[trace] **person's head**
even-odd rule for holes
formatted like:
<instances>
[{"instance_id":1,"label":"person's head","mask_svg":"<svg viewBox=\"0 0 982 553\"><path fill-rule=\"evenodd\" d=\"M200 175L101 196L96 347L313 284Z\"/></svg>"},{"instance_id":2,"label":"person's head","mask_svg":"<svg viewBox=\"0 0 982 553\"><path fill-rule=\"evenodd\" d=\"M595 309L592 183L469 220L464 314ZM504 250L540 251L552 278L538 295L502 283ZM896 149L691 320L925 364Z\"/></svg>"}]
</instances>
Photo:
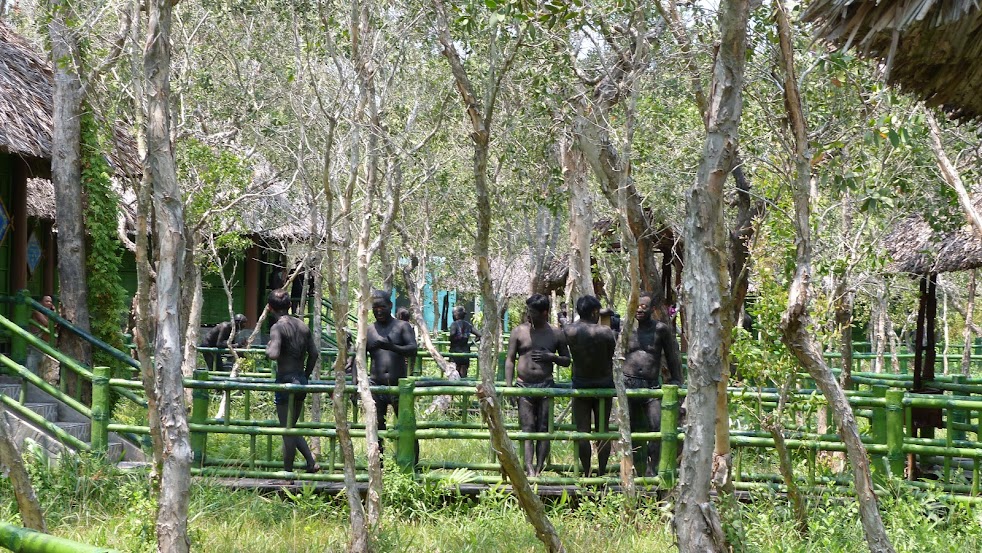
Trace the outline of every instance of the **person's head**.
<instances>
[{"instance_id":1,"label":"person's head","mask_svg":"<svg viewBox=\"0 0 982 553\"><path fill-rule=\"evenodd\" d=\"M403 321L410 321L410 314L409 310L404 307L399 307L396 312L396 318Z\"/></svg>"},{"instance_id":2,"label":"person's head","mask_svg":"<svg viewBox=\"0 0 982 553\"><path fill-rule=\"evenodd\" d=\"M466 311L464 307L460 306L455 306L452 312L453 321L460 320L464 319L466 315Z\"/></svg>"},{"instance_id":3,"label":"person's head","mask_svg":"<svg viewBox=\"0 0 982 553\"><path fill-rule=\"evenodd\" d=\"M41 299L40 304L46 308L50 310L54 310L53 298L49 295L44 295Z\"/></svg>"},{"instance_id":4,"label":"person's head","mask_svg":"<svg viewBox=\"0 0 982 553\"><path fill-rule=\"evenodd\" d=\"M600 301L595 296L589 295L579 297L576 303L576 310L580 318L587 321L595 323L599 320L601 305Z\"/></svg>"},{"instance_id":5,"label":"person's head","mask_svg":"<svg viewBox=\"0 0 982 553\"><path fill-rule=\"evenodd\" d=\"M271 291L268 297L268 305L271 311L275 313L281 313L289 311L291 304L291 299L288 291L281 289Z\"/></svg>"},{"instance_id":6,"label":"person's head","mask_svg":"<svg viewBox=\"0 0 982 553\"><path fill-rule=\"evenodd\" d=\"M547 323L550 309L550 301L549 297L542 294L532 294L526 301L529 322L535 327L540 327Z\"/></svg>"},{"instance_id":7,"label":"person's head","mask_svg":"<svg viewBox=\"0 0 982 553\"><path fill-rule=\"evenodd\" d=\"M247 320L246 316L243 314L236 314L234 317L234 325L236 330L240 330L245 327Z\"/></svg>"},{"instance_id":8,"label":"person's head","mask_svg":"<svg viewBox=\"0 0 982 553\"><path fill-rule=\"evenodd\" d=\"M655 308L653 296L649 293L646 292L641 294L636 312L636 319L640 322L645 322L651 320Z\"/></svg>"},{"instance_id":9,"label":"person's head","mask_svg":"<svg viewBox=\"0 0 982 553\"><path fill-rule=\"evenodd\" d=\"M384 323L389 321L392 317L391 313L392 309L392 303L389 294L380 290L373 291L371 296L372 304L372 311L376 321Z\"/></svg>"}]
</instances>

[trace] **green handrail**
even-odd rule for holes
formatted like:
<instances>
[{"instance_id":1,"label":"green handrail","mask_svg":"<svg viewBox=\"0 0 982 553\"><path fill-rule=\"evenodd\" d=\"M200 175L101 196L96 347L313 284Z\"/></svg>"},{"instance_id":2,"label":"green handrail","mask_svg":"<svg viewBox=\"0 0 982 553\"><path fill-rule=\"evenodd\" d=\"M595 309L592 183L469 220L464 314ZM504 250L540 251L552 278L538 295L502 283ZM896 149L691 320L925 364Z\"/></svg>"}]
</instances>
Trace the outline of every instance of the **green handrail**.
<instances>
[{"instance_id":1,"label":"green handrail","mask_svg":"<svg viewBox=\"0 0 982 553\"><path fill-rule=\"evenodd\" d=\"M116 550L84 544L6 523L0 523L0 546L6 548L15 553L118 553Z\"/></svg>"},{"instance_id":2,"label":"green handrail","mask_svg":"<svg viewBox=\"0 0 982 553\"><path fill-rule=\"evenodd\" d=\"M9 331L16 337L46 354L85 379L91 381L92 373L79 362L28 332L9 319L0 315L0 327ZM113 389L117 393L142 407L147 407L147 401L139 397L129 390L118 388Z\"/></svg>"}]
</instances>

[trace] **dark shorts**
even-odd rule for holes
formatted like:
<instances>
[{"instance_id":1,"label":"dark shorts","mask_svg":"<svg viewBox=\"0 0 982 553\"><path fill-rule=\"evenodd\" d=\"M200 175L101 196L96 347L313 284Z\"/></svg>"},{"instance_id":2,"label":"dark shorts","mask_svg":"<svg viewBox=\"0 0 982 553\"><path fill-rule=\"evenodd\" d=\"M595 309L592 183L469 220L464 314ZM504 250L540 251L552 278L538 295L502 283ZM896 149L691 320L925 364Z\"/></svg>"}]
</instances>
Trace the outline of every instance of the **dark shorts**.
<instances>
[{"instance_id":1,"label":"dark shorts","mask_svg":"<svg viewBox=\"0 0 982 553\"><path fill-rule=\"evenodd\" d=\"M308 385L308 379L305 374L297 373L289 373L291 374L277 375L275 382L279 384L293 384ZM274 401L276 405L288 404L291 400L291 396L297 399L302 403L305 399L306 393L286 392L274 392Z\"/></svg>"},{"instance_id":2,"label":"dark shorts","mask_svg":"<svg viewBox=\"0 0 982 553\"><path fill-rule=\"evenodd\" d=\"M521 381L516 381L515 386L520 388L541 389L551 388L555 387L554 379L549 379L543 382L535 383L529 383Z\"/></svg>"},{"instance_id":3,"label":"dark shorts","mask_svg":"<svg viewBox=\"0 0 982 553\"><path fill-rule=\"evenodd\" d=\"M592 378L584 378L572 377L572 388L578 388L592 389L595 388L615 388L613 377Z\"/></svg>"},{"instance_id":4,"label":"dark shorts","mask_svg":"<svg viewBox=\"0 0 982 553\"><path fill-rule=\"evenodd\" d=\"M660 388L660 382L656 379L648 379L632 376L625 375L624 377L625 387L631 389L647 389Z\"/></svg>"}]
</instances>

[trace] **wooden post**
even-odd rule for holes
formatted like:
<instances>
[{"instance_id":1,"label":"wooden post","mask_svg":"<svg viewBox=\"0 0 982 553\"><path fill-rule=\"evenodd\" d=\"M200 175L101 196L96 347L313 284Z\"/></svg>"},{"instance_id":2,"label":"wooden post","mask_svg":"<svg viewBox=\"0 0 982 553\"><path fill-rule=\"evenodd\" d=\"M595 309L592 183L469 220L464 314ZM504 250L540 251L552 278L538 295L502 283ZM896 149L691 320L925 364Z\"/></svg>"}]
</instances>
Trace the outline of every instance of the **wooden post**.
<instances>
[{"instance_id":1,"label":"wooden post","mask_svg":"<svg viewBox=\"0 0 982 553\"><path fill-rule=\"evenodd\" d=\"M104 454L108 451L108 426L110 415L110 402L109 381L112 370L108 367L98 366L93 368L92 389L91 423L90 432L90 443L93 453Z\"/></svg>"},{"instance_id":2,"label":"wooden post","mask_svg":"<svg viewBox=\"0 0 982 553\"><path fill-rule=\"evenodd\" d=\"M259 277L259 260L258 262L259 247L254 243L246 252L244 285L245 289L245 301L244 314L247 320L246 326L254 327L259 317L259 313L260 291L261 285Z\"/></svg>"},{"instance_id":3,"label":"wooden post","mask_svg":"<svg viewBox=\"0 0 982 553\"><path fill-rule=\"evenodd\" d=\"M887 390L886 395L886 408L887 444L888 448L887 459L891 477L903 479L905 468L905 457L903 449L904 430L905 422L903 400L905 394L904 390Z\"/></svg>"},{"instance_id":4,"label":"wooden post","mask_svg":"<svg viewBox=\"0 0 982 553\"><path fill-rule=\"evenodd\" d=\"M204 424L207 419L209 403L209 390L204 388L195 388L192 393L192 403L191 424ZM191 431L190 439L193 456L193 465L200 468L204 465L206 450L206 443L207 433L199 431ZM193 374L194 381L209 381L209 372L205 369L196 369ZM231 415L228 413L227 418Z\"/></svg>"},{"instance_id":5,"label":"wooden post","mask_svg":"<svg viewBox=\"0 0 982 553\"><path fill-rule=\"evenodd\" d=\"M678 398L678 385L664 385L662 389L663 393L661 405L661 454L658 468L662 486L668 489L674 487L676 476L676 460L678 452L678 445L677 430L680 404Z\"/></svg>"},{"instance_id":6,"label":"wooden post","mask_svg":"<svg viewBox=\"0 0 982 553\"><path fill-rule=\"evenodd\" d=\"M397 425L398 433L398 439L396 455L396 463L405 473L413 473L416 465L416 423L414 395L415 381L410 378L399 379L399 404Z\"/></svg>"},{"instance_id":7,"label":"wooden post","mask_svg":"<svg viewBox=\"0 0 982 553\"><path fill-rule=\"evenodd\" d=\"M27 177L29 173L29 169L24 161L20 160L14 163L14 176L11 188L10 223L9 231L11 240L11 256L9 264L10 274L10 290L20 290L26 288L28 279L27 252L29 229L27 211Z\"/></svg>"},{"instance_id":8,"label":"wooden post","mask_svg":"<svg viewBox=\"0 0 982 553\"><path fill-rule=\"evenodd\" d=\"M42 292L45 295L55 296L55 288L57 264L56 243L56 239L52 229L52 222L43 222L44 248L44 262Z\"/></svg>"}]
</instances>

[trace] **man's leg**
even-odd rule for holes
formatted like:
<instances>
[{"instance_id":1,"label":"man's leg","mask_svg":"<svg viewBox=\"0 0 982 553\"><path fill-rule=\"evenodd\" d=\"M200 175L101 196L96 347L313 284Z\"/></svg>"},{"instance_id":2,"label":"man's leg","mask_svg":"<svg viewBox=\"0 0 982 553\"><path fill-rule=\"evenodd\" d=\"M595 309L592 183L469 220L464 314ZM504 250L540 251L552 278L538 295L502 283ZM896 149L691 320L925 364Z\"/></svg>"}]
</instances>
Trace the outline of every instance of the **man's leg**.
<instances>
[{"instance_id":1,"label":"man's leg","mask_svg":"<svg viewBox=\"0 0 982 553\"><path fill-rule=\"evenodd\" d=\"M657 476L660 460L661 440L650 440L647 445L647 468L645 474L647 476ZM660 430L661 412L661 404L660 399L651 398L647 402L647 416L648 424L652 432L656 432Z\"/></svg>"},{"instance_id":2,"label":"man's leg","mask_svg":"<svg viewBox=\"0 0 982 553\"><path fill-rule=\"evenodd\" d=\"M517 401L520 426L523 432L534 432L536 427L536 416L533 399L528 397L520 396ZM525 470L528 475L534 475L534 466L535 442L532 440L523 440L523 444L525 461Z\"/></svg>"},{"instance_id":3,"label":"man's leg","mask_svg":"<svg viewBox=\"0 0 982 553\"><path fill-rule=\"evenodd\" d=\"M458 373L461 378L466 378L468 374L469 365L465 362L458 361L456 364Z\"/></svg>"},{"instance_id":4,"label":"man's leg","mask_svg":"<svg viewBox=\"0 0 982 553\"><path fill-rule=\"evenodd\" d=\"M549 409L551 398L541 397L536 398L536 432L547 432L549 420ZM547 439L543 439L538 441L536 449L536 475L541 475L546 463L551 446L551 441Z\"/></svg>"},{"instance_id":5,"label":"man's leg","mask_svg":"<svg viewBox=\"0 0 982 553\"><path fill-rule=\"evenodd\" d=\"M306 464L305 470L311 473L319 472L320 468L313 455L306 440L303 436L294 436L296 449L300 451L305 460ZM296 425L302 418L304 408L305 394L296 394L291 397L294 405L292 416L292 427L296 429Z\"/></svg>"},{"instance_id":6,"label":"man's leg","mask_svg":"<svg viewBox=\"0 0 982 553\"><path fill-rule=\"evenodd\" d=\"M372 394L376 404L376 411L377 429L380 431L387 429L386 419L387 417L387 410L389 402L388 396L384 394ZM384 438L379 437L379 450L380 460L384 459Z\"/></svg>"},{"instance_id":7,"label":"man's leg","mask_svg":"<svg viewBox=\"0 0 982 553\"><path fill-rule=\"evenodd\" d=\"M601 426L601 421L603 421L602 427L605 432L609 432L611 408L614 398L597 398L595 406L596 428L599 433ZM611 440L601 440L598 445L598 457L599 471L598 476L602 476L606 475L607 466L611 451Z\"/></svg>"},{"instance_id":8,"label":"man's leg","mask_svg":"<svg viewBox=\"0 0 982 553\"><path fill-rule=\"evenodd\" d=\"M595 400L591 398L578 398L574 397L572 400L572 417L577 432L591 432L591 420L592 404ZM589 440L577 440L576 444L578 455L583 471L585 477L589 477L591 472L591 446Z\"/></svg>"},{"instance_id":9,"label":"man's leg","mask_svg":"<svg viewBox=\"0 0 982 553\"><path fill-rule=\"evenodd\" d=\"M283 435L283 459L284 471L292 472L297 447L296 444L296 436ZM276 408L277 416L281 427L286 428L290 427L289 420L289 413L291 402L288 400L287 402L277 403Z\"/></svg>"}]
</instances>

